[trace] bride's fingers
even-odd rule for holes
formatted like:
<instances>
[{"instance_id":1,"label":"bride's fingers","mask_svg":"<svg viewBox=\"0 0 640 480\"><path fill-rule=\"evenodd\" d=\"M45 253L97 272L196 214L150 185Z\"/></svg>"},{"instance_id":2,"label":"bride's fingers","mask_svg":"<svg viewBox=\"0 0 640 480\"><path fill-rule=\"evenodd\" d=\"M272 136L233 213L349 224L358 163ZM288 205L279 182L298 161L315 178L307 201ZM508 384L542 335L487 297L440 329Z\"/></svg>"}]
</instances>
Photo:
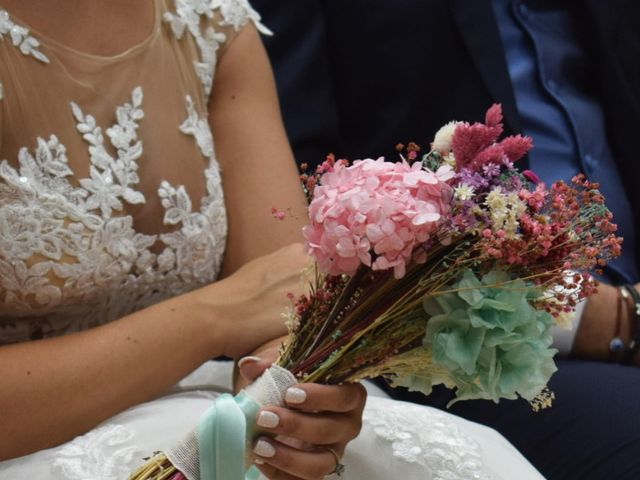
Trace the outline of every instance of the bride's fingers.
<instances>
[{"instance_id":1,"label":"bride's fingers","mask_svg":"<svg viewBox=\"0 0 640 480\"><path fill-rule=\"evenodd\" d=\"M238 370L242 378L250 382L255 381L271 364L270 360L261 358L257 356L245 356L238 363Z\"/></svg>"},{"instance_id":2,"label":"bride's fingers","mask_svg":"<svg viewBox=\"0 0 640 480\"><path fill-rule=\"evenodd\" d=\"M288 407L309 412L327 411L328 412L348 412L355 411L359 413L363 410L366 399L366 389L360 384L348 384L337 386L332 386L309 383L296 385L286 390L285 397L285 401Z\"/></svg>"},{"instance_id":3,"label":"bride's fingers","mask_svg":"<svg viewBox=\"0 0 640 480\"><path fill-rule=\"evenodd\" d=\"M280 470L267 464L255 465L261 472L263 476L270 480L304 480L299 477L296 477Z\"/></svg>"},{"instance_id":4,"label":"bride's fingers","mask_svg":"<svg viewBox=\"0 0 640 480\"><path fill-rule=\"evenodd\" d=\"M319 480L332 473L336 466L336 457L328 448L320 447L310 451L299 450L286 445L274 439L265 437L259 437L254 445L254 453L258 459L264 462L259 468L271 466L275 469L273 473L266 475L271 480L287 480L291 477L281 476L284 474L306 480ZM334 450L338 454L342 452L341 447L335 446Z\"/></svg>"},{"instance_id":5,"label":"bride's fingers","mask_svg":"<svg viewBox=\"0 0 640 480\"><path fill-rule=\"evenodd\" d=\"M359 434L361 427L361 416L353 413L346 414L332 413L306 413L278 407L267 407L259 412L257 418L257 425L270 434L282 435L300 440L310 444L325 445L350 441Z\"/></svg>"},{"instance_id":6,"label":"bride's fingers","mask_svg":"<svg viewBox=\"0 0 640 480\"><path fill-rule=\"evenodd\" d=\"M260 349L255 352L250 356L246 356L240 359L237 364L240 375L245 379L249 381L255 381L266 369L270 367L277 358L278 354L278 348L277 346Z\"/></svg>"}]
</instances>

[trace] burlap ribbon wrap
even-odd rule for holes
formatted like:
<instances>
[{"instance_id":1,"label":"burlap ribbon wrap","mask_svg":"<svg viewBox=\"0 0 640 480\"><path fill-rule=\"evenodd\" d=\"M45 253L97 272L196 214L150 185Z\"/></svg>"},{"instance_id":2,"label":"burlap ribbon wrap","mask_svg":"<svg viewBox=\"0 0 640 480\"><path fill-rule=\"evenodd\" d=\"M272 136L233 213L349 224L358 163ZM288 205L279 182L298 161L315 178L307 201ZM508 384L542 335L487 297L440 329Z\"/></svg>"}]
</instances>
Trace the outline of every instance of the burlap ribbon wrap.
<instances>
[{"instance_id":1,"label":"burlap ribbon wrap","mask_svg":"<svg viewBox=\"0 0 640 480\"><path fill-rule=\"evenodd\" d=\"M251 444L255 435L255 421L258 411L264 406L284 406L284 396L287 389L298 382L290 372L278 366L272 366L259 378L234 397L226 393L215 401L212 407L203 414L196 429L191 432L175 447L165 452L169 460L190 480L256 480L261 476L255 467L251 467Z\"/></svg>"}]
</instances>

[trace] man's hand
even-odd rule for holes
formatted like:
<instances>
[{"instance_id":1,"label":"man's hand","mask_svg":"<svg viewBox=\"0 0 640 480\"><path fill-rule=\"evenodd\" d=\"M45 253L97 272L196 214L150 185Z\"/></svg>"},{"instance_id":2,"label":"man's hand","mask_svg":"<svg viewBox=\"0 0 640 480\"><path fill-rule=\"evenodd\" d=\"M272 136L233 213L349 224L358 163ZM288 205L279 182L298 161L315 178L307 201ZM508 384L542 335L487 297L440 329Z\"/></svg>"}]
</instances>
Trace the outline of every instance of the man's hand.
<instances>
[{"instance_id":1,"label":"man's hand","mask_svg":"<svg viewBox=\"0 0 640 480\"><path fill-rule=\"evenodd\" d=\"M631 334L635 327L630 304L625 304L621 310L620 331L617 332L617 320L619 289L610 285L602 284L598 288L598 293L590 297L585 307L572 351L572 355L585 358L608 361L612 359L609 349L609 343L615 336L620 335L626 346L629 342ZM634 365L640 365L640 354L633 359ZM635 285L636 290L640 288L640 283Z\"/></svg>"}]
</instances>

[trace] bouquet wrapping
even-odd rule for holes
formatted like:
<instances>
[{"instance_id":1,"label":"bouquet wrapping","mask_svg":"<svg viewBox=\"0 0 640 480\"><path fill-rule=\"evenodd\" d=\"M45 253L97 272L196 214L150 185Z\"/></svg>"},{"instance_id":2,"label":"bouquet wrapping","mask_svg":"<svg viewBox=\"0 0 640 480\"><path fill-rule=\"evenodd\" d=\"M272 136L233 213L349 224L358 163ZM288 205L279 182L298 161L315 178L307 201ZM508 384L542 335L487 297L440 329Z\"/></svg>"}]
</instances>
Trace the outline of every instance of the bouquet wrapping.
<instances>
[{"instance_id":1,"label":"bouquet wrapping","mask_svg":"<svg viewBox=\"0 0 640 480\"><path fill-rule=\"evenodd\" d=\"M251 460L243 448L254 436L253 423L260 405L281 404L285 388L300 381L336 384L383 376L392 384L428 394L434 385L443 384L456 391L456 400L526 398L535 410L551 406L554 394L545 387L554 370L551 326L567 326L576 304L597 290L597 283L587 271L604 267L608 260L620 254L621 242L597 185L579 174L569 185L559 181L547 188L532 171L519 172L513 164L532 148L531 139L517 135L499 140L503 131L501 106L495 105L488 110L484 123L451 122L437 132L429 152L422 156L418 145L398 146L402 161L358 160L351 165L330 156L314 173L301 176L310 201L309 223L304 230L308 250L316 265L308 272L309 292L297 298L291 295L292 306L285 314L290 333L274 366L251 387L234 398L222 398L201 421L198 430L173 450L153 458L130 478L135 479L240 480ZM210 438L235 438L234 433L241 433L234 452L211 446ZM257 471L251 468L245 478L257 478ZM234 410L238 422L228 422ZM223 402L232 406L221 414ZM276 219L285 214L274 209ZM198 455L206 447L208 454Z\"/></svg>"},{"instance_id":2,"label":"bouquet wrapping","mask_svg":"<svg viewBox=\"0 0 640 480\"><path fill-rule=\"evenodd\" d=\"M250 420L255 417L261 407L269 405L284 406L284 396L287 389L297 383L296 378L288 371L277 366L272 366L255 382L246 388L234 399L226 398L221 402L217 402L216 408L207 412L207 418L201 419L201 428L197 431L192 431L187 438L166 453L167 459L190 480L222 477L221 473L215 471L222 468L214 462L220 458L225 459L222 467L229 478L243 478L244 472L251 464L251 459L234 451L229 451L229 444L234 437L238 437L238 451L244 449L248 437L249 441L254 433L253 425ZM209 463L200 462L200 444L208 442L207 451L218 451L217 455L208 455ZM234 421L224 426L216 416L228 419L234 412L238 415L240 426ZM215 428L208 428L207 421L215 422ZM254 470L249 478L256 478L257 474ZM243 420L247 421L242 429ZM208 434L210 439L204 439Z\"/></svg>"}]
</instances>

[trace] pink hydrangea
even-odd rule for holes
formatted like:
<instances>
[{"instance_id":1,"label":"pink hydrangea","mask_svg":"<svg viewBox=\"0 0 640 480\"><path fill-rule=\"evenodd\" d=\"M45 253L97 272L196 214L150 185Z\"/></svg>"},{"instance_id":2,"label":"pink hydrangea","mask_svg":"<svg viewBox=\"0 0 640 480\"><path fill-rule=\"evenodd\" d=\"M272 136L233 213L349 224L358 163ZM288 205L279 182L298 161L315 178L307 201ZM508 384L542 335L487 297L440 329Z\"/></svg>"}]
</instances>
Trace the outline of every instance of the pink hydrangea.
<instances>
[{"instance_id":1,"label":"pink hydrangea","mask_svg":"<svg viewBox=\"0 0 640 480\"><path fill-rule=\"evenodd\" d=\"M393 268L396 278L402 277L416 247L429 239L443 216L449 212L452 190L446 182L455 175L449 166L443 166L436 172L424 170L419 161L414 164L387 162L380 158L355 161L350 167L337 162L333 170L322 175L321 184L315 188L314 196L309 208L310 224L303 229L309 252L315 259L322 270L332 275L346 274L353 275L361 264L369 266L374 270L385 270Z\"/></svg>"}]
</instances>

